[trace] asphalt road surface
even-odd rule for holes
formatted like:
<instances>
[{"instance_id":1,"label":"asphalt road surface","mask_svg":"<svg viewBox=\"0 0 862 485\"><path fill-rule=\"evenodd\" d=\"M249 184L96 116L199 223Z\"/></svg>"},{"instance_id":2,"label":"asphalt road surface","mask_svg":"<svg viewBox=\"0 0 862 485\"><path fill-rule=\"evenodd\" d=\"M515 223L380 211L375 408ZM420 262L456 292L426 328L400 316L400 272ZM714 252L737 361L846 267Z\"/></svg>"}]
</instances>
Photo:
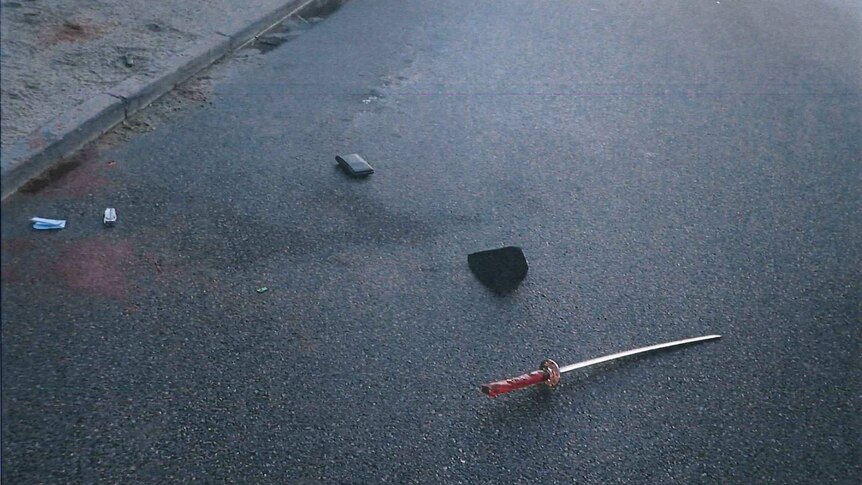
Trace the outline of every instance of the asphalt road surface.
<instances>
[{"instance_id":1,"label":"asphalt road surface","mask_svg":"<svg viewBox=\"0 0 862 485\"><path fill-rule=\"evenodd\" d=\"M860 474L860 276L860 155L862 147L862 13L856 1L435 1L355 0L288 43L244 50L182 91L190 105L167 114L146 133L109 136L76 157L77 168L2 204L3 483L647 483L853 483ZM531 389L491 399L478 392L481 383L534 369L546 356L568 363L627 348L714 333L722 340L566 375L556 392ZM509 296L497 296L478 283L467 267L467 253L507 245L522 246L530 262L529 277ZM353 180L335 168L335 154L359 152L378 172L364 180ZM68 219L62 232L34 232L27 221L32 216ZM120 220L114 229L101 226L103 208L115 206Z\"/></svg>"}]
</instances>

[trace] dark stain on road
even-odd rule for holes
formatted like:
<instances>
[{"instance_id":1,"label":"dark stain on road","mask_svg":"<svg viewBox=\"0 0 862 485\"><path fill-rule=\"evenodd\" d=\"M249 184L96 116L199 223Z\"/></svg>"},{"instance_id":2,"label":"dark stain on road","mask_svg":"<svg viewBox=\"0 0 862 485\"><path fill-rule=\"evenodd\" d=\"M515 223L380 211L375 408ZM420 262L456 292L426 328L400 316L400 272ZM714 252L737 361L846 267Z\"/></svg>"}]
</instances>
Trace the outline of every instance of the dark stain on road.
<instances>
[{"instance_id":1,"label":"dark stain on road","mask_svg":"<svg viewBox=\"0 0 862 485\"><path fill-rule=\"evenodd\" d=\"M84 196L108 183L108 179L102 176L101 172L104 167L96 162L101 154L91 145L65 159L40 176L31 180L20 189L21 193L30 195L43 192L45 195L66 196L74 198Z\"/></svg>"},{"instance_id":2,"label":"dark stain on road","mask_svg":"<svg viewBox=\"0 0 862 485\"><path fill-rule=\"evenodd\" d=\"M29 181L19 189L19 192L25 194L34 194L39 192L54 182L62 178L80 165L81 162L75 158L64 160L59 163L41 175Z\"/></svg>"}]
</instances>

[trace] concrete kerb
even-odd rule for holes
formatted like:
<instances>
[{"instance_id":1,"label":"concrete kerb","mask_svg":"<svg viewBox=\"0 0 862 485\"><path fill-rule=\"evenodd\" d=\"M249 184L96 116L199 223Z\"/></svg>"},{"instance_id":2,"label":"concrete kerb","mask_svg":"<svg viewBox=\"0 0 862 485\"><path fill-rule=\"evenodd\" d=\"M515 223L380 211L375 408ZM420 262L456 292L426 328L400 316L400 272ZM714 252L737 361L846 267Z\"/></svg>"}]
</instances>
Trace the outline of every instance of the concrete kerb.
<instances>
[{"instance_id":1,"label":"concrete kerb","mask_svg":"<svg viewBox=\"0 0 862 485\"><path fill-rule=\"evenodd\" d=\"M97 138L139 110L144 108L180 83L209 66L230 52L243 46L289 17L296 14L308 6L326 0L286 0L283 4L250 22L238 21L227 29L223 29L201 39L185 50L169 59L166 68L157 76L144 78L136 77L129 78L58 116L23 139L4 150L0 166L0 182L3 200L14 193L28 181L49 169L62 158L67 157L89 142Z\"/></svg>"},{"instance_id":2,"label":"concrete kerb","mask_svg":"<svg viewBox=\"0 0 862 485\"><path fill-rule=\"evenodd\" d=\"M110 89L107 94L121 99L124 104L126 116L129 116L147 106L180 83L212 64L230 52L230 43L228 38L220 34L213 34L201 39L182 52L170 58L167 62L168 67L157 76L148 78L132 77L127 79Z\"/></svg>"}]
</instances>

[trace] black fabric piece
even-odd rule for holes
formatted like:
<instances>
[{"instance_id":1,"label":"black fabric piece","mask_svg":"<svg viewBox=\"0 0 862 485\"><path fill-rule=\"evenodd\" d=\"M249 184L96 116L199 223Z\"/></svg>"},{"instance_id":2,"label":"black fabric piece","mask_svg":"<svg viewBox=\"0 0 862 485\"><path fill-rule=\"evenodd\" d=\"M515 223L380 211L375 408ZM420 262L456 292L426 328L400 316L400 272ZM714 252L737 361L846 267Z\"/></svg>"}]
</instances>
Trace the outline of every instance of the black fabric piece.
<instances>
[{"instance_id":1,"label":"black fabric piece","mask_svg":"<svg viewBox=\"0 0 862 485\"><path fill-rule=\"evenodd\" d=\"M528 264L521 247L510 246L497 249L489 250L468 254L468 266L479 281L494 291L501 294L509 292L517 288L526 276L528 271Z\"/></svg>"}]
</instances>

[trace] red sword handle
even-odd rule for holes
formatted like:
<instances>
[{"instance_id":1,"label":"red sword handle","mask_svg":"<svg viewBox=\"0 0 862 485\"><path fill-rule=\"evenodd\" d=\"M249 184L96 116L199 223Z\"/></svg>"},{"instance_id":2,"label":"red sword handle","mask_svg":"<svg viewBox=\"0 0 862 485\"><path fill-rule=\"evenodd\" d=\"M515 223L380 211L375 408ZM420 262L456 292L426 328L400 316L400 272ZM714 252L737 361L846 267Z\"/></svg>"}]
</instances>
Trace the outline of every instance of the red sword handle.
<instances>
[{"instance_id":1,"label":"red sword handle","mask_svg":"<svg viewBox=\"0 0 862 485\"><path fill-rule=\"evenodd\" d=\"M554 387L559 383L560 377L559 367L553 360L547 359L541 363L540 369L532 372L515 377L486 384L481 387L481 391L492 398L499 395L541 383L547 382L549 386Z\"/></svg>"},{"instance_id":2,"label":"red sword handle","mask_svg":"<svg viewBox=\"0 0 862 485\"><path fill-rule=\"evenodd\" d=\"M493 398L499 395L534 385L543 382L547 379L548 375L544 370L538 370L515 377L486 384L481 387L482 392Z\"/></svg>"}]
</instances>

